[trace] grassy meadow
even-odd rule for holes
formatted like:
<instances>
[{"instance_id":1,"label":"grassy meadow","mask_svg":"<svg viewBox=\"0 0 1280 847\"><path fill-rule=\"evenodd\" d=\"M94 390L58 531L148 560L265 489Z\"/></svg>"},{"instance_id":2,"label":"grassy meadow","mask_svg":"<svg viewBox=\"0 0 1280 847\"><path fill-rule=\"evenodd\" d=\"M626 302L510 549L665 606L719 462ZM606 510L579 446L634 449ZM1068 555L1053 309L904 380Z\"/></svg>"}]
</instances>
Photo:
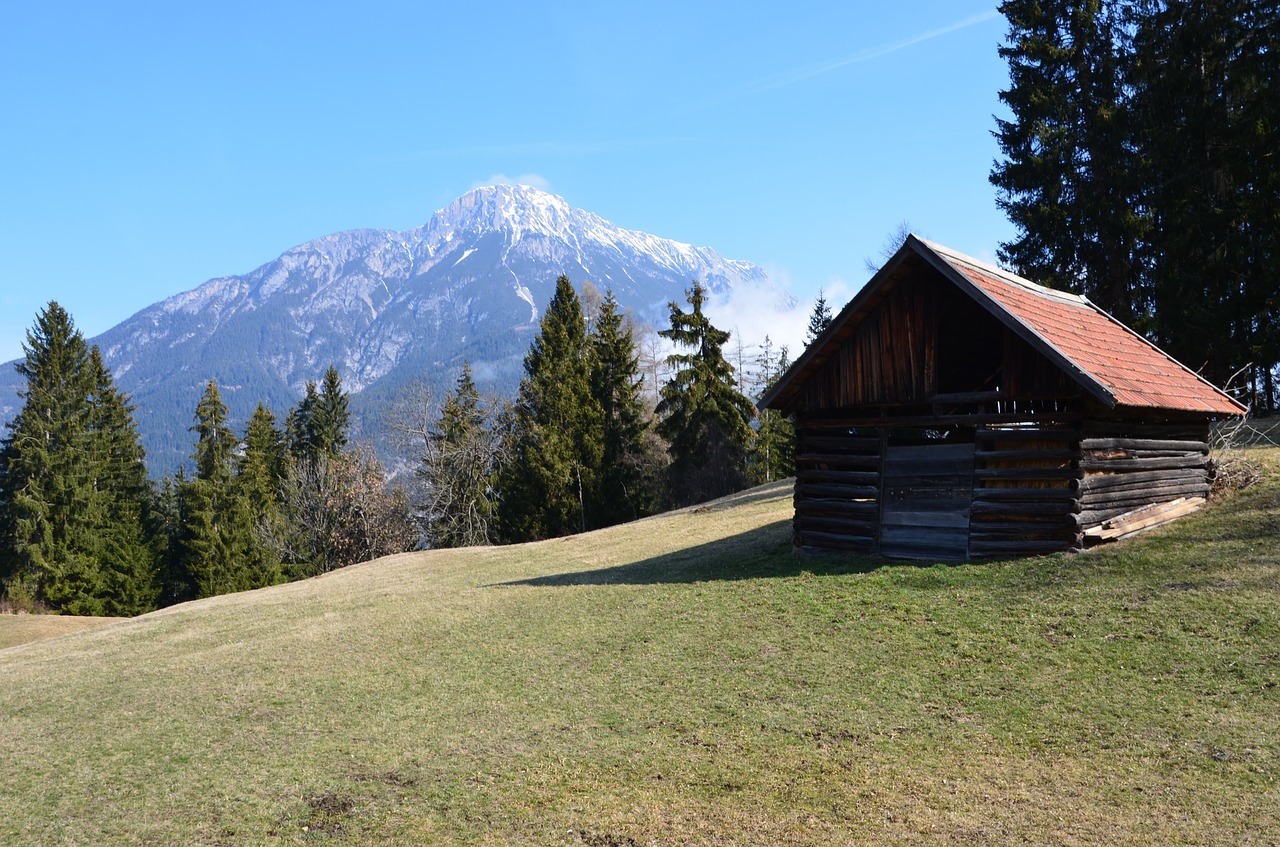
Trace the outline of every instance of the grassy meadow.
<instances>
[{"instance_id":1,"label":"grassy meadow","mask_svg":"<svg viewBox=\"0 0 1280 847\"><path fill-rule=\"evenodd\" d=\"M30 845L687 845L971 844L1274 844L1280 823L1280 449L1252 451L1267 467L1262 483L1180 522L1086 554L944 566L792 554L788 483L589 535L522 546L404 554L286 586L207 600L40 641L1 634L0 670L0 843Z\"/></svg>"}]
</instances>

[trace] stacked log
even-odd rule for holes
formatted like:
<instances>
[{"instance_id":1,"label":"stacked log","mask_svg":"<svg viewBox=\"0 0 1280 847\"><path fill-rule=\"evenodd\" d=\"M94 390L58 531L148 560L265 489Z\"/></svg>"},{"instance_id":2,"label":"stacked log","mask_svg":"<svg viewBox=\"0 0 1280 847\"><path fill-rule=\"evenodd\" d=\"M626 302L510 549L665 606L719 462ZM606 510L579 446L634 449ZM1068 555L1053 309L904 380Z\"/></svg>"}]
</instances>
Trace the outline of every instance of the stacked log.
<instances>
[{"instance_id":1,"label":"stacked log","mask_svg":"<svg viewBox=\"0 0 1280 847\"><path fill-rule=\"evenodd\" d=\"M1210 488L1207 426L1134 424L1121 426L1113 422L1101 422L1087 428L1089 436L1081 441L1081 466L1084 476L1073 484L1079 491L1080 510L1073 516L1072 523L1076 529L1087 531L1113 518L1147 506L1179 500L1208 498ZM1091 541L1099 537L1095 534L1088 534Z\"/></svg>"},{"instance_id":2,"label":"stacked log","mask_svg":"<svg viewBox=\"0 0 1280 847\"><path fill-rule=\"evenodd\" d=\"M1083 538L1068 517L1079 509L1077 492L1073 486L1082 475L1078 462L1081 431L1076 426L1032 423L1003 427L980 427L976 432L975 477L969 536L969 553L975 557L1044 553L1079 547Z\"/></svg>"},{"instance_id":3,"label":"stacked log","mask_svg":"<svg viewBox=\"0 0 1280 847\"><path fill-rule=\"evenodd\" d=\"M881 439L878 434L861 435L834 427L799 423L797 434L794 538L796 547L859 552L875 552L878 537Z\"/></svg>"}]
</instances>

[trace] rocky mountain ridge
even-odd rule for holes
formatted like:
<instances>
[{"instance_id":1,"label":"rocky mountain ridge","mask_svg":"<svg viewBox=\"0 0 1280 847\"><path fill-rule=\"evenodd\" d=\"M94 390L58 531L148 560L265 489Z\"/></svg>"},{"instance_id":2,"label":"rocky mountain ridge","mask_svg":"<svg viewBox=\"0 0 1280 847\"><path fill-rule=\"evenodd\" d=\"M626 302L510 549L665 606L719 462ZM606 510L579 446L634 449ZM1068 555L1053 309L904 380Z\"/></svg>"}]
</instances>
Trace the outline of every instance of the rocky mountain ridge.
<instances>
[{"instance_id":1,"label":"rocky mountain ridge","mask_svg":"<svg viewBox=\"0 0 1280 847\"><path fill-rule=\"evenodd\" d=\"M501 185L474 189L435 214L425 225L404 232L364 228L331 234L297 246L247 274L217 278L151 306L94 339L119 383L139 407L136 417L155 475L174 469L191 452L190 419L205 382L216 378L235 420L245 421L258 401L267 401L280 416L297 401L305 385L335 363L362 416L369 421L406 384L417 379L442 386L452 383L463 359L470 360L480 380L507 391L520 379L521 363L558 275L612 290L622 305L647 320L664 323L667 301L680 300L691 279L699 279L714 293L727 293L742 285L771 287L766 271L749 263L724 259L712 250L620 228L553 195L531 187ZM11 365L0 366L0 413L6 421L17 410L19 381Z\"/></svg>"}]
</instances>

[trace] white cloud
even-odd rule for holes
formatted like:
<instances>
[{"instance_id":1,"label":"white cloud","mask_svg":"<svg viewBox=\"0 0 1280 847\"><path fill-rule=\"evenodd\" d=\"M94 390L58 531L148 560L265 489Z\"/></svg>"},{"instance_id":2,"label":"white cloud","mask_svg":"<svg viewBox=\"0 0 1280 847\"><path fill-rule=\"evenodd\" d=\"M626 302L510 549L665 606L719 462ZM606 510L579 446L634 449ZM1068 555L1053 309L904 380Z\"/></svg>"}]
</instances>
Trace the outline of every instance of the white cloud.
<instances>
[{"instance_id":1,"label":"white cloud","mask_svg":"<svg viewBox=\"0 0 1280 847\"><path fill-rule=\"evenodd\" d=\"M725 354L737 351L739 339L750 354L758 352L767 335L775 352L785 345L790 360L794 361L803 351L809 322L817 297L797 298L786 291L768 283L751 286L738 286L724 300L722 295L712 295L705 308L705 312L715 326L733 333ZM840 279L833 279L823 290L823 295L833 315L839 312L853 295L852 287Z\"/></svg>"},{"instance_id":2,"label":"white cloud","mask_svg":"<svg viewBox=\"0 0 1280 847\"><path fill-rule=\"evenodd\" d=\"M485 186L498 185L524 185L550 192L550 181L538 174L528 173L514 177L510 177L502 173L495 173L485 180L474 183L471 187L473 189Z\"/></svg>"}]
</instances>

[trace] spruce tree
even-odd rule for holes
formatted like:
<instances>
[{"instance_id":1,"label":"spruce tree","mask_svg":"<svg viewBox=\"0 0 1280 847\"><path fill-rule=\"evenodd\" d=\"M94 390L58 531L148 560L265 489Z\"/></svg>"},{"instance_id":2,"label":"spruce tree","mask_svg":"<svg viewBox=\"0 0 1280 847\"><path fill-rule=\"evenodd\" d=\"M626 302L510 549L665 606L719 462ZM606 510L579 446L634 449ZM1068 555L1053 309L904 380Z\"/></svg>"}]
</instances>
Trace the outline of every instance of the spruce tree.
<instances>
[{"instance_id":1,"label":"spruce tree","mask_svg":"<svg viewBox=\"0 0 1280 847\"><path fill-rule=\"evenodd\" d=\"M343 388L340 376L335 366L330 365L325 372L319 393L311 413L310 421L312 449L333 457L341 453L348 443L350 422L349 397Z\"/></svg>"},{"instance_id":2,"label":"spruce tree","mask_svg":"<svg viewBox=\"0 0 1280 847\"><path fill-rule=\"evenodd\" d=\"M820 290L809 320L805 341L805 346L809 345L830 326L833 318L831 309L825 298L824 292Z\"/></svg>"},{"instance_id":3,"label":"spruce tree","mask_svg":"<svg viewBox=\"0 0 1280 847\"><path fill-rule=\"evenodd\" d=\"M685 505L731 493L745 485L745 457L752 434L750 423L754 416L754 405L737 390L734 370L722 354L731 334L714 327L702 311L707 292L696 280L686 296L692 310L686 314L675 302L669 303L671 327L659 333L686 351L673 354L667 358L675 373L661 391L661 399L656 410L661 419L657 429L669 445L672 461L669 473L671 496L675 505Z\"/></svg>"},{"instance_id":4,"label":"spruce tree","mask_svg":"<svg viewBox=\"0 0 1280 847\"><path fill-rule=\"evenodd\" d=\"M469 363L465 362L454 389L443 405L439 418L424 444L418 472L424 484L424 500L421 504L428 541L433 548L488 545L495 540L496 495L495 478L501 463L503 436L498 430L491 410L486 407L473 380Z\"/></svg>"},{"instance_id":5,"label":"spruce tree","mask_svg":"<svg viewBox=\"0 0 1280 847\"><path fill-rule=\"evenodd\" d=\"M283 579L280 556L268 540L279 537L286 531L283 505L283 489L288 470L289 457L283 433L277 428L275 417L265 404L259 403L247 426L242 451L237 462L237 485L239 495L243 497L253 525L255 543L250 552L252 575L251 580L255 586L275 584Z\"/></svg>"},{"instance_id":6,"label":"spruce tree","mask_svg":"<svg viewBox=\"0 0 1280 847\"><path fill-rule=\"evenodd\" d=\"M601 453L599 406L590 393L591 356L581 304L568 278L562 275L524 362L525 373L514 409L510 459L500 481L501 502L500 517L504 537L517 541L571 534L587 528L588 497L595 488Z\"/></svg>"},{"instance_id":7,"label":"spruce tree","mask_svg":"<svg viewBox=\"0 0 1280 847\"><path fill-rule=\"evenodd\" d=\"M151 546L150 493L142 463L142 453L127 401L117 390L96 348L90 349L64 309L52 301L28 333L24 359L16 368L26 380L22 406L0 448L0 509L3 513L3 565L8 592L71 614L135 614L154 607L156 552Z\"/></svg>"},{"instance_id":8,"label":"spruce tree","mask_svg":"<svg viewBox=\"0 0 1280 847\"><path fill-rule=\"evenodd\" d=\"M639 373L638 355L631 332L624 324L617 302L611 290L606 293L596 318L592 337L591 393L601 412L601 452L600 469L592 499L592 522L597 528L635 519L654 510L650 486L646 486L645 409L642 397L643 380Z\"/></svg>"},{"instance_id":9,"label":"spruce tree","mask_svg":"<svg viewBox=\"0 0 1280 847\"><path fill-rule=\"evenodd\" d=\"M84 460L96 467L94 489L101 508L98 534L102 546L103 610L108 615L131 616L154 610L159 599L159 566L164 547L163 530L155 513L155 493L147 475L145 456L133 417L134 408L116 387L110 373L103 362L98 347L90 348L88 365L90 381L94 386L90 424L90 453Z\"/></svg>"},{"instance_id":10,"label":"spruce tree","mask_svg":"<svg viewBox=\"0 0 1280 847\"><path fill-rule=\"evenodd\" d=\"M317 457L323 455L333 458L339 455L348 442L350 425L349 396L343 389L341 378L335 366L329 365L319 386L313 381L307 381L303 398L287 418L286 428L289 445L295 456Z\"/></svg>"},{"instance_id":11,"label":"spruce tree","mask_svg":"<svg viewBox=\"0 0 1280 847\"><path fill-rule=\"evenodd\" d=\"M1012 114L1010 120L998 119L996 137L1003 155L989 177L998 192L997 204L1015 225L1018 237L1000 246L999 259L1033 281L1084 294L1128 324L1146 315L1147 298L1138 251L1145 223L1135 196L1141 168L1130 141L1125 3L1091 0L1008 0L999 6L1009 23L1007 43L998 50L1009 63L1010 87L999 95Z\"/></svg>"},{"instance_id":12,"label":"spruce tree","mask_svg":"<svg viewBox=\"0 0 1280 847\"><path fill-rule=\"evenodd\" d=\"M196 410L193 430L198 436L193 458L197 475L185 483L179 493L182 512L181 561L190 575L196 597L208 597L258 587L252 570L254 541L253 521L245 498L241 496L233 474L235 452L239 442L228 423L228 412L214 380L210 380Z\"/></svg>"},{"instance_id":13,"label":"spruce tree","mask_svg":"<svg viewBox=\"0 0 1280 847\"><path fill-rule=\"evenodd\" d=\"M1234 0L1209 3L1181 0L1141 0L1135 35L1135 146L1144 156L1142 200L1152 215L1147 254L1156 306L1153 332L1164 348L1221 385L1241 370L1251 386L1248 402L1264 415L1275 408L1274 367L1280 356L1276 332L1280 277L1275 258L1280 249L1280 153L1280 99L1275 86L1280 74L1280 12L1274 3Z\"/></svg>"}]
</instances>

